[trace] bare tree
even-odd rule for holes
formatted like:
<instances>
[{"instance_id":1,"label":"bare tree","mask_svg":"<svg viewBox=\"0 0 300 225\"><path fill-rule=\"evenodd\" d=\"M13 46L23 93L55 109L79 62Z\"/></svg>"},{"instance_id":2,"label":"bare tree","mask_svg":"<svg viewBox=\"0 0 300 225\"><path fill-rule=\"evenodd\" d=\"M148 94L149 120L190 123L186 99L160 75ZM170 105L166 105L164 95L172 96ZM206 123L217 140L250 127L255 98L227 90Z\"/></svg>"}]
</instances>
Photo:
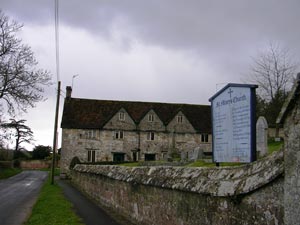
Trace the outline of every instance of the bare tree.
<instances>
[{"instance_id":1,"label":"bare tree","mask_svg":"<svg viewBox=\"0 0 300 225\"><path fill-rule=\"evenodd\" d=\"M276 100L277 97L280 97L277 95L285 95L291 86L294 76L297 65L292 59L288 50L281 48L278 44L270 43L269 48L265 51L261 53L255 58L253 58L253 64L251 68L251 75L250 80L258 84L259 86L258 94L264 99L268 102Z\"/></svg>"},{"instance_id":2,"label":"bare tree","mask_svg":"<svg viewBox=\"0 0 300 225\"><path fill-rule=\"evenodd\" d=\"M38 64L30 47L22 43L21 39L18 39L16 36L23 26L16 22L11 20L0 10L0 100L2 101L1 106L3 106L3 102L6 103L7 109L10 114L14 114L17 109L25 112L28 107L34 107L35 103L43 99L42 93L44 92L44 86L50 85L51 78L49 72L41 69L36 68Z\"/></svg>"},{"instance_id":3,"label":"bare tree","mask_svg":"<svg viewBox=\"0 0 300 225\"><path fill-rule=\"evenodd\" d=\"M253 62L250 74L249 81L258 84L259 86L257 93L257 117L261 116L265 116L270 126L276 126L275 122L278 115L291 87L294 80L294 76L298 65L293 59L290 54L289 50L282 48L277 44L271 43L266 51L262 52L255 58L253 58Z\"/></svg>"},{"instance_id":4,"label":"bare tree","mask_svg":"<svg viewBox=\"0 0 300 225\"><path fill-rule=\"evenodd\" d=\"M2 124L1 127L3 127L6 131L10 130L12 131L8 133L10 137L14 137L15 139L15 150L17 151L22 149L21 144L26 143L30 144L30 143L34 141L33 136L33 132L29 126L25 125L26 120L20 120L10 119L11 122Z\"/></svg>"}]
</instances>

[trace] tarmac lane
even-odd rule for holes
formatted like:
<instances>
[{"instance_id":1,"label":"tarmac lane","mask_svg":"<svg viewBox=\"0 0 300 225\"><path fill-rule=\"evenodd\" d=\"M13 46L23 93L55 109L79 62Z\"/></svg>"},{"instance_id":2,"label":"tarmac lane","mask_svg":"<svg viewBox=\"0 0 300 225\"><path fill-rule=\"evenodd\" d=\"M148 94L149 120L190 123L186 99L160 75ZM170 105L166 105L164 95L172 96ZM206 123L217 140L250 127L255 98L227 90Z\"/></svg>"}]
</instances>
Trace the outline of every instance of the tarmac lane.
<instances>
[{"instance_id":1,"label":"tarmac lane","mask_svg":"<svg viewBox=\"0 0 300 225\"><path fill-rule=\"evenodd\" d=\"M82 220L85 225L133 225L129 221L122 217L111 212L107 212L100 207L92 200L88 198L73 186L69 181L65 180L57 180L58 184L63 190L65 197L72 203L76 213Z\"/></svg>"},{"instance_id":2,"label":"tarmac lane","mask_svg":"<svg viewBox=\"0 0 300 225\"><path fill-rule=\"evenodd\" d=\"M37 199L40 190L43 184L48 176L48 172L42 171L24 171L16 175L7 179L0 180L0 225L20 225L24 223L30 214L33 206Z\"/></svg>"}]
</instances>

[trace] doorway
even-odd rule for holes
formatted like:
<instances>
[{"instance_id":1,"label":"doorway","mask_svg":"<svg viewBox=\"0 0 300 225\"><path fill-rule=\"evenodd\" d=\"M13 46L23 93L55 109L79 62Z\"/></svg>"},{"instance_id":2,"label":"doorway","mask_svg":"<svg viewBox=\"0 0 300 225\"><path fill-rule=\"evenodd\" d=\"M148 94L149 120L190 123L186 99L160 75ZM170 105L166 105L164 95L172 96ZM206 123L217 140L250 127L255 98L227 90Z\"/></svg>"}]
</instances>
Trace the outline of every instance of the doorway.
<instances>
[{"instance_id":1,"label":"doorway","mask_svg":"<svg viewBox=\"0 0 300 225\"><path fill-rule=\"evenodd\" d=\"M156 159L156 154L145 154L145 161L155 161Z\"/></svg>"},{"instance_id":2,"label":"doorway","mask_svg":"<svg viewBox=\"0 0 300 225\"><path fill-rule=\"evenodd\" d=\"M125 153L113 153L113 161L116 162L124 162L125 160Z\"/></svg>"}]
</instances>

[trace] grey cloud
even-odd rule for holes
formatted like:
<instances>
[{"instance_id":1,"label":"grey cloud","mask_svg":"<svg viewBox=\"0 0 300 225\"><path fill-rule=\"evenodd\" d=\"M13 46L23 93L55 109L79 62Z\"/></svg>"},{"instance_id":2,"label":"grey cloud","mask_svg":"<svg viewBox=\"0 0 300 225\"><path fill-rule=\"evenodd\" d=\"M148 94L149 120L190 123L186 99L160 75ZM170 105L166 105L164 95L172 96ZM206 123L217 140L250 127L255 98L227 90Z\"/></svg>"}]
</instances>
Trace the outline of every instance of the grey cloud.
<instances>
[{"instance_id":1,"label":"grey cloud","mask_svg":"<svg viewBox=\"0 0 300 225\"><path fill-rule=\"evenodd\" d=\"M84 29L92 33L97 34L109 35L111 30L111 26L119 19L127 21L129 26L133 29L138 37L146 43L181 48L202 49L217 48L221 47L225 44L230 48L235 47L240 42L254 41L259 38L264 37L276 39L281 39L296 40L300 35L297 29L298 21L300 21L300 14L297 12L300 7L300 2L296 0L289 0L285 1L277 0L252 1L248 0L240 0L218 1L214 0L206 1L188 0L190 1L174 0L159 0L147 1L133 0L129 1L119 0L90 0L88 1L76 0L70 1L59 1L61 22L73 27ZM31 0L26 0L26 5L23 1L17 0L3 0L2 7L19 15L20 19L37 23L48 22L54 19L54 0L43 1Z\"/></svg>"},{"instance_id":2,"label":"grey cloud","mask_svg":"<svg viewBox=\"0 0 300 225\"><path fill-rule=\"evenodd\" d=\"M226 68L245 63L249 58L249 53L254 53L253 48L257 47L260 42L279 41L300 53L299 38L300 40L300 32L298 28L300 1L296 0L266 0L262 1L256 0L233 0L223 1L211 0L207 1L191 0L187 1L177 0L157 0L147 1L133 0L129 1L119 0L91 0L87 1L77 0L70 1L59 1L60 23L72 27L85 30L94 35L100 35L108 39L113 39L113 28L123 31L124 49L128 50L132 40L136 39L145 44L187 51L192 51L220 64L227 64ZM3 0L2 7L18 15L22 21L39 24L53 22L54 18L54 1L27 0L25 6L21 0Z\"/></svg>"}]
</instances>

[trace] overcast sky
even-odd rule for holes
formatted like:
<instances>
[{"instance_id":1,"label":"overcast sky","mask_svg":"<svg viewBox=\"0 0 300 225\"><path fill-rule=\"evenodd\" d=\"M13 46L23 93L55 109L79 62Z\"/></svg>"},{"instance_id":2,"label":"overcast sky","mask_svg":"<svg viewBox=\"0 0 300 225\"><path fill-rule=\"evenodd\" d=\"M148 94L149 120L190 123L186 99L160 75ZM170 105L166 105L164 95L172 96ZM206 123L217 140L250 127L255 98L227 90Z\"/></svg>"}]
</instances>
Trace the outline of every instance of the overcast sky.
<instances>
[{"instance_id":1,"label":"overcast sky","mask_svg":"<svg viewBox=\"0 0 300 225\"><path fill-rule=\"evenodd\" d=\"M60 78L64 92L67 85L71 85L73 75L79 74L73 81L73 97L99 99L204 104L209 104L208 99L227 83L240 83L245 81L250 72L252 58L269 46L269 42L275 42L284 48L288 48L297 62L300 58L300 31L299 27L300 15L300 0L294 0L218 0L150 0L146 1L136 0L74 0L70 1L59 1ZM49 70L53 75L53 81L56 82L55 56L54 0L0 0L0 7L7 16L25 25L19 36L24 42L32 47L41 68ZM47 100L39 104L27 114L22 115L34 132L36 140L35 144L52 145L55 101L55 84L45 92ZM65 98L61 98L62 104Z\"/></svg>"}]
</instances>

